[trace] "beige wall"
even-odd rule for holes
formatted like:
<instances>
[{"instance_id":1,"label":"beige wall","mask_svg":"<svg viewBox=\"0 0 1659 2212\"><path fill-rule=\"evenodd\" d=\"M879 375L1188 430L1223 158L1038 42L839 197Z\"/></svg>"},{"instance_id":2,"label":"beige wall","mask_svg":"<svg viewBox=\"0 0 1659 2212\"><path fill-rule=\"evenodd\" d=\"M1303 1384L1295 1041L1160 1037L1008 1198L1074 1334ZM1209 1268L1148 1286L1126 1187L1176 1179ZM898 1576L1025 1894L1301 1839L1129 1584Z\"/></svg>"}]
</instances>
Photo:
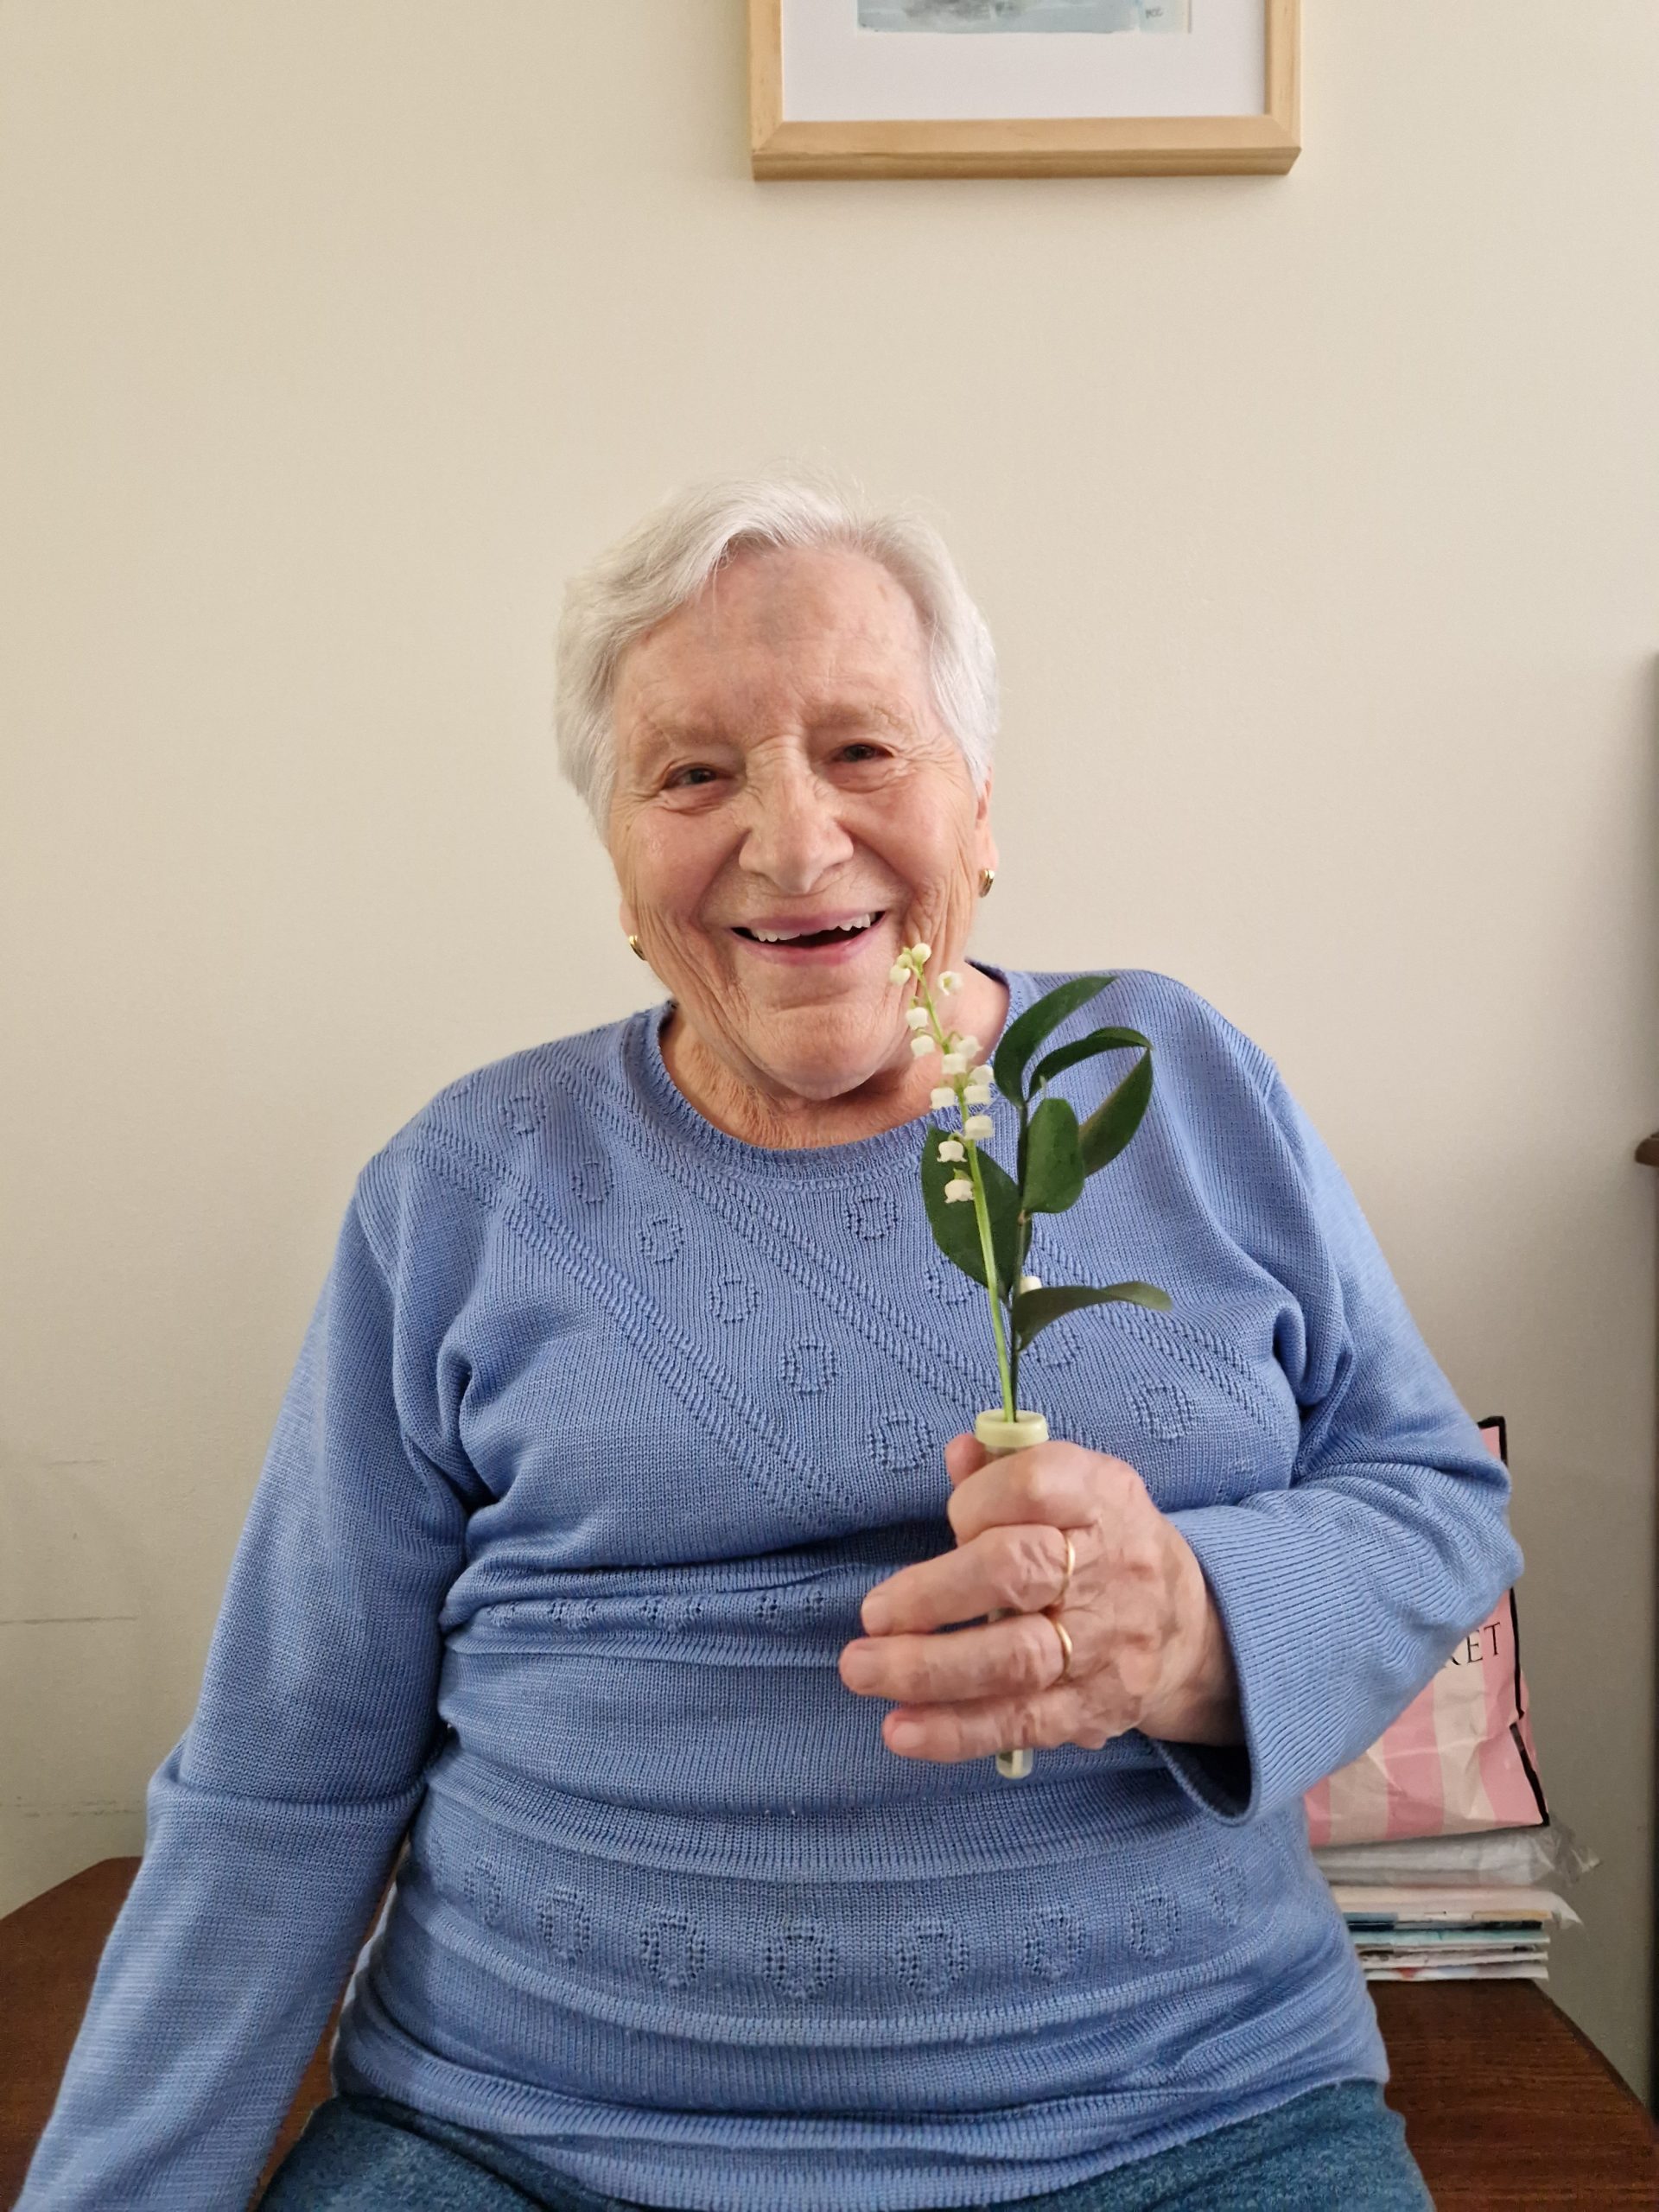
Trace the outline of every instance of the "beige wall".
<instances>
[{"instance_id":1,"label":"beige wall","mask_svg":"<svg viewBox=\"0 0 1659 2212\"><path fill-rule=\"evenodd\" d=\"M140 1840L143 1782L186 1721L230 1551L355 1168L440 1084L470 1065L639 1002L602 861L550 762L550 613L566 570L674 482L799 454L934 503L986 605L1006 659L1001 878L981 947L1014 962L1149 963L1189 979L1276 1054L1347 1166L1429 1338L1471 1408L1512 1418L1528 1660L1548 1783L1605 1866L1579 1894L1587 1928L1560 1946L1557 1991L1633 2079L1645 2064L1655 1443L1654 1194L1630 1147L1659 1118L1655 1021L1659 11L1647 0L1309 0L1306 155L1288 180L754 187L746 175L740 0L0 0L0 502L8 876L20 931L3 1149L10 1192L0 1647L6 1682L0 1906Z\"/></svg>"}]
</instances>

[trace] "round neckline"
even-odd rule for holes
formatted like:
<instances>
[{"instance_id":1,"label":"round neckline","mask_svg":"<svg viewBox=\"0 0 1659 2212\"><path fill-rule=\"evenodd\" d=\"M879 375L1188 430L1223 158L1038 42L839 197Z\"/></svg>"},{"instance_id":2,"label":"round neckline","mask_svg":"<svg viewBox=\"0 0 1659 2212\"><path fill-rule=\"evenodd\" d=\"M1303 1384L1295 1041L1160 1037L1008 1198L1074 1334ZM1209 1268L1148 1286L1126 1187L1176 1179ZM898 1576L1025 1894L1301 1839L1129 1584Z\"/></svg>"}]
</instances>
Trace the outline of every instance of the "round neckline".
<instances>
[{"instance_id":1,"label":"round neckline","mask_svg":"<svg viewBox=\"0 0 1659 2212\"><path fill-rule=\"evenodd\" d=\"M676 1132L715 1159L754 1175L825 1179L915 1158L919 1138L930 1128L951 1125L952 1108L936 1109L866 1137L819 1146L775 1147L753 1145L723 1130L710 1121L680 1091L667 1068L661 1045L661 1031L675 1001L669 999L645 1011L639 1072L647 1096ZM967 963L1004 987L1009 995L1003 1032L1032 1000L1032 978L1023 971L1005 969L984 960Z\"/></svg>"}]
</instances>

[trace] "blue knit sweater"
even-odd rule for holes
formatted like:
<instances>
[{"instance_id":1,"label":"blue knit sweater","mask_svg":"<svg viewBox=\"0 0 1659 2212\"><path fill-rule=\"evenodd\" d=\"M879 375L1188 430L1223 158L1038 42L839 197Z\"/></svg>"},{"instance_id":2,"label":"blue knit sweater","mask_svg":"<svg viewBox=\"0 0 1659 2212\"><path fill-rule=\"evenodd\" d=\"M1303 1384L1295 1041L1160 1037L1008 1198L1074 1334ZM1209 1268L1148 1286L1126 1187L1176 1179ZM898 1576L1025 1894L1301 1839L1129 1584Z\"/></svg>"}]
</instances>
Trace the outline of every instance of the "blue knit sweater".
<instances>
[{"instance_id":1,"label":"blue knit sweater","mask_svg":"<svg viewBox=\"0 0 1659 2212\"><path fill-rule=\"evenodd\" d=\"M658 1049L662 1011L511 1057L442 1092L364 1170L275 1433L188 1733L151 1785L149 1843L22 2200L29 2212L221 2211L244 2203L405 1835L392 1897L358 1964L335 2056L339 2080L501 2136L587 2186L641 2203L734 2212L960 2206L1058 2189L1330 2082L1387 2073L1373 2013L1341 1920L1307 1853L1301 1793L1374 1738L1518 1570L1503 1477L1421 1340L1347 1186L1264 1056L1183 986L1135 974L1103 1003L1155 1040L1156 1097L1141 1135L1071 1213L1043 1224L1033 1265L1050 1281L1157 1280L1173 1312L1109 1307L1053 1326L1027 1357L1026 1395L1061 1436L1127 1458L1196 1549L1238 1664L1247 1745L1210 1754L1127 1738L1039 1755L1031 1779L895 1758L836 1667L873 1584L950 1546L941 1447L995 1396L982 1296L934 1254L916 1186L921 1126L806 1154L750 1148L707 1124L672 1086ZM1060 1079L1083 1109L1100 1095L1098 1065ZM1012 1013L1058 978L1011 974Z\"/></svg>"}]
</instances>

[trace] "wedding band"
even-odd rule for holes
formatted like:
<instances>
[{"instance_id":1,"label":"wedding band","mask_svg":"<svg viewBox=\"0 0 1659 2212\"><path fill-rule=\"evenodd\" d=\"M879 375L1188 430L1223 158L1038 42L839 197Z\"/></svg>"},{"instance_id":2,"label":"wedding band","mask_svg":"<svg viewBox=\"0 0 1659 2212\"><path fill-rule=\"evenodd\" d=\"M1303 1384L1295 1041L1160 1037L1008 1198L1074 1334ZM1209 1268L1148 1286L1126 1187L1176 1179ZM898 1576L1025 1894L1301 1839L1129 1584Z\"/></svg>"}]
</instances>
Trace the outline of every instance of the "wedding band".
<instances>
[{"instance_id":1,"label":"wedding band","mask_svg":"<svg viewBox=\"0 0 1659 2212\"><path fill-rule=\"evenodd\" d=\"M1063 1653L1063 1665L1060 1672L1050 1687L1057 1687L1066 1683L1070 1679L1073 1654L1073 1645L1070 1635L1056 1615L1055 1610L1051 1608L1045 1612L1060 1641Z\"/></svg>"},{"instance_id":2,"label":"wedding band","mask_svg":"<svg viewBox=\"0 0 1659 2212\"><path fill-rule=\"evenodd\" d=\"M1076 1564L1075 1549L1071 1535L1069 1531L1062 1530L1065 1548L1065 1562L1059 1589L1055 1599L1051 1603L1056 1609L1064 1604Z\"/></svg>"}]
</instances>

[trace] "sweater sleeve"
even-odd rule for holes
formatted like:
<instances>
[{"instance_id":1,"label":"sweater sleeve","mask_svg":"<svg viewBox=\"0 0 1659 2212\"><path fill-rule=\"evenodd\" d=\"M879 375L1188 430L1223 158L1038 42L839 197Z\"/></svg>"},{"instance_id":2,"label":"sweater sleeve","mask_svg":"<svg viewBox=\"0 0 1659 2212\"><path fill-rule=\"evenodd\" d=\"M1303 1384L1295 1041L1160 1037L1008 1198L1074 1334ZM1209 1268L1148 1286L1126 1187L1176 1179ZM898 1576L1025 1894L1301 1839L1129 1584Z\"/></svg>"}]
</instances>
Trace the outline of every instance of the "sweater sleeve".
<instances>
[{"instance_id":1,"label":"sweater sleeve","mask_svg":"<svg viewBox=\"0 0 1659 2212\"><path fill-rule=\"evenodd\" d=\"M442 1601L461 1562L466 1510L461 1489L416 1440L399 1408L398 1357L413 1366L389 1281L369 1244L360 1183L280 1414L213 1639L200 1703L187 1734L152 1780L143 1864L109 1941L51 2121L36 2151L17 2212L223 2211L245 2204L357 1948L420 1793L435 1732Z\"/></svg>"},{"instance_id":2,"label":"sweater sleeve","mask_svg":"<svg viewBox=\"0 0 1659 2212\"><path fill-rule=\"evenodd\" d=\"M1222 1619L1237 1669L1244 1745L1224 1751L1164 1744L1157 1746L1187 1792L1221 1820L1237 1822L1285 1807L1365 1749L1433 1677L1458 1641L1518 1576L1522 1560L1507 1526L1508 1480L1421 1338L1362 1211L1335 1161L1273 1070L1266 1103L1266 1159L1250 1200L1252 1254L1286 1291L1275 1349L1301 1410L1301 1437L1288 1485L1171 1516L1198 1556Z\"/></svg>"}]
</instances>

